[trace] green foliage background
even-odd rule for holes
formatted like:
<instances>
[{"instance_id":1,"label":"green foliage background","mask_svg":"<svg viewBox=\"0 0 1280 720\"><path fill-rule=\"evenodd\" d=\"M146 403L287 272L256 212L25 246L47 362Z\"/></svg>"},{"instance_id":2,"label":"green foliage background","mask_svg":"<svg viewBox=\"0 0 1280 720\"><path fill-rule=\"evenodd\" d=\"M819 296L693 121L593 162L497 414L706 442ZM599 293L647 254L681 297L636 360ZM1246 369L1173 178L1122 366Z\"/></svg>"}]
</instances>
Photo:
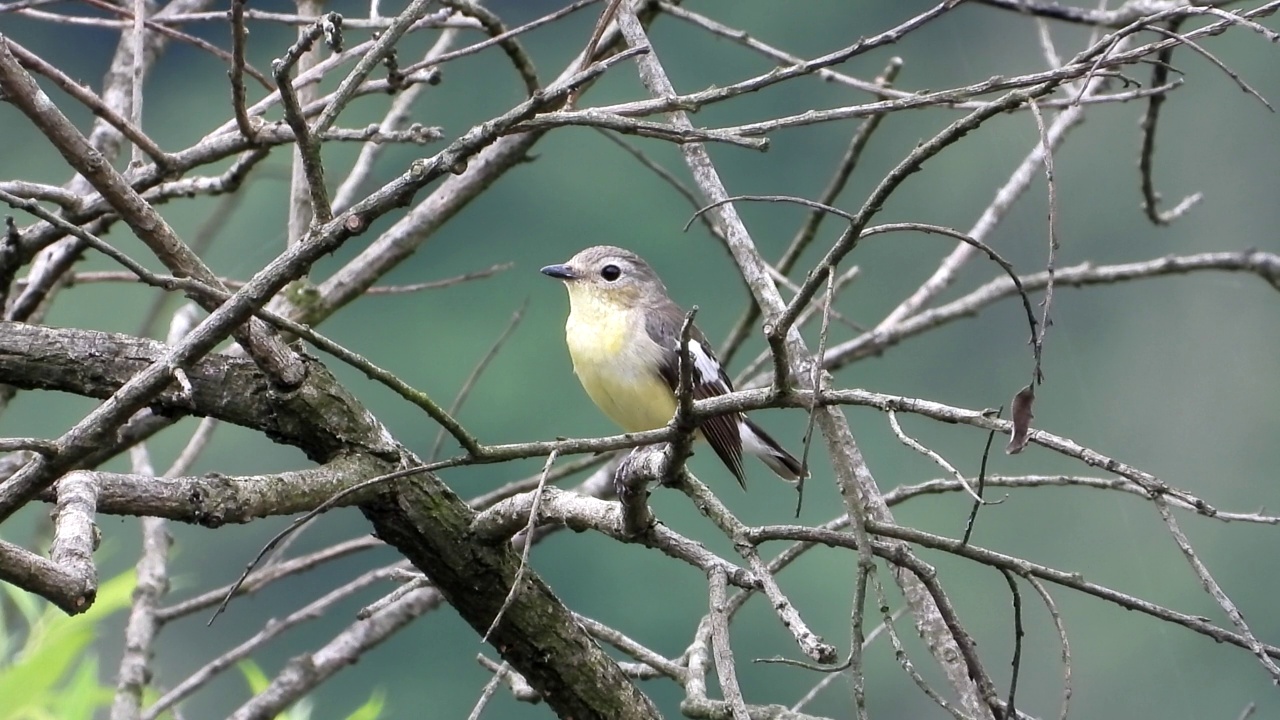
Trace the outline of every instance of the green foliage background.
<instances>
[{"instance_id":1,"label":"green foliage background","mask_svg":"<svg viewBox=\"0 0 1280 720\"><path fill-rule=\"evenodd\" d=\"M562 290L535 271L588 245L607 241L637 250L655 265L680 303L700 306L699 325L721 340L749 298L723 250L699 227L680 232L692 210L675 192L594 131L569 127L539 142L534 160L514 170L386 279L386 283L424 282L512 260L516 266L497 278L431 293L367 297L324 324L322 331L439 399L448 401L519 305L529 300L527 315L459 416L485 443L612 433L573 380L560 332L566 305ZM1227 510L1280 507L1279 318L1275 291L1253 276L1197 274L1057 294L1035 424L1140 467ZM1056 156L1063 266L1141 260L1169 254L1252 248L1280 251L1278 119L1203 59L1183 50L1173 60L1187 82L1167 103L1158 138L1156 182L1168 203L1200 190L1205 201L1171 228L1154 228L1142 217L1136 167L1141 103L1096 107ZM1072 644L1074 717L1233 718L1251 701L1262 718L1280 716L1275 690L1250 654L1067 591L1056 591ZM1085 575L1088 579L1223 623L1147 502L1114 493L1048 489L1015 493L981 514L975 543ZM706 607L705 580L694 570L596 536L560 533L534 549L533 564L567 604L671 656L681 653ZM842 384L976 408L1003 405L1029 378L1031 360L1019 308L1007 301L980 315L912 340L839 373ZM328 684L314 697L313 717L342 717L383 687L386 718L464 718L488 677L472 658L489 650L446 608L428 615ZM898 87L934 89L1043 69L1032 20L971 4L888 49L855 59L842 70L870 78L895 54L906 60ZM889 202L877 221L912 220L968 228L1037 137L1033 119L1024 111L994 120L926 165ZM256 629L393 555L384 551L345 560L234 603L210 630L202 614L166 629L158 647L157 683L169 686ZM926 2L691 3L775 45L808 57L847 45L924 9ZM289 153L277 150L232 215L214 218L216 199L170 203L163 212L185 238L213 220L222 224L207 260L219 273L245 279L283 247ZM1276 529L1185 517L1183 523L1203 558L1264 640L1280 639ZM855 125L835 123L775 133L767 154L720 146L710 149L731 192L818 196ZM188 46L175 45L149 82L144 126L167 150L188 146L231 116L224 64ZM934 237L892 235L870 239L851 256L864 274L838 304L842 314L871 325L927 277L951 244ZM415 118L455 136L520 99L518 80L497 51L445 66L443 84L426 93ZM1007 683L1012 634L1009 594L1001 577L989 569L928 552L998 681ZM174 526L173 599L230 581L285 518L216 530ZM679 90L690 91L764 72L768 62L666 17L653 28L654 45ZM783 584L817 632L846 647L854 561L850 554L818 549L783 575ZM0 29L96 88L117 37L102 29L60 27L0 15ZM694 121L712 127L864 101L864 95L807 78L702 111ZM888 117L839 205L852 210L889 167L960 113L931 109ZM1018 707L1044 717L1056 715L1062 689L1057 645L1046 612L1025 591L1027 631ZM150 294L137 286L79 286L62 295L48 323L134 333ZM848 415L878 482L885 488L938 477L937 467L899 445L878 413L851 408ZM68 174L56 154L13 108L0 105L0 176L61 184ZM301 455L234 427L224 427L196 470L237 475L301 467ZM743 495L705 451L692 465L748 523L788 522L794 496L754 466L750 493ZM1047 202L1042 180L989 240L1024 273L1044 266ZM868 693L872 717L940 717L897 667L886 644L869 652ZM77 398L23 392L0 421L3 434L56 437L93 404ZM1244 30L1205 44L1266 97L1280 102L1276 48ZM352 371L335 368L409 447L427 454L437 430L422 414ZM392 588L383 586L296 630L254 658L268 675L353 621L356 609ZM589 10L523 38L546 82L585 42L597 11ZM733 626L739 659L797 654L763 602L754 601ZM798 668L742 662L739 675L749 701L796 699L819 678ZM984 436L906 416L906 430L975 474ZM967 505L961 497L928 497L897 509L899 521L953 537L962 532ZM802 217L794 207L740 206L765 256L777 257ZM135 520L102 517L104 578L130 567L139 546ZM662 521L726 554L732 551L683 499L658 491L653 504ZM220 717L245 700L245 679L229 672L184 707L187 718ZM1086 468L1034 447L1018 457L995 456L992 471L1004 474L1090 474ZM451 471L445 478L465 497L537 471L538 462ZM294 547L301 552L368 530L356 510L331 512ZM583 97L583 106L643 97L631 67L621 66ZM800 520L820 523L841 511L821 458ZM264 70L290 41L287 30L253 26L250 61ZM774 411L762 422L794 448L805 426L802 413ZM6 538L27 540L46 531L46 508L32 508L5 528ZM558 6L558 2L491 2L511 26ZM119 655L122 621L117 615L97 643L106 679ZM151 444L159 468L173 458L193 425L189 420ZM384 97L355 102L341 124L360 128L382 116ZM390 223L386 218L313 271L322 279ZM546 708L517 705L500 691L488 717L549 717ZM389 150L373 181L389 179L427 149ZM818 714L848 715L847 693L839 683L810 708ZM677 149L646 140L640 146L686 178ZM1062 55L1082 47L1086 29L1053 26ZM678 715L676 690L661 681L644 686L670 715ZM330 144L325 151L332 180L357 148ZM975 263L964 272L963 289L997 275L990 264ZM108 237L136 258L148 257L139 243L120 227ZM226 24L211 22L192 31L225 46ZM401 46L402 63L418 56L430 40L425 33ZM63 109L88 128L88 114L55 92ZM355 16L368 10L355 2L333 2L329 8ZM89 256L79 269L113 269L100 257ZM918 642L911 649L919 667L930 664ZM263 2L257 9L290 11L287 3ZM832 222L819 239L829 243L841 229Z\"/></svg>"}]
</instances>

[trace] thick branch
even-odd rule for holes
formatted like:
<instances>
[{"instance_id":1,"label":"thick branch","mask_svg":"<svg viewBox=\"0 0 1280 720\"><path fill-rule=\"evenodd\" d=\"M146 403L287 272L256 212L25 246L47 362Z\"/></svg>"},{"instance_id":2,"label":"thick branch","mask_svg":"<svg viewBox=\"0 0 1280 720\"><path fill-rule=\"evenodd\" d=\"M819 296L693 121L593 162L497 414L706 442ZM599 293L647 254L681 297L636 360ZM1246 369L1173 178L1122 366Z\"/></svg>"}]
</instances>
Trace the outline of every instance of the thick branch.
<instances>
[{"instance_id":1,"label":"thick branch","mask_svg":"<svg viewBox=\"0 0 1280 720\"><path fill-rule=\"evenodd\" d=\"M103 514L154 517L213 528L232 523L247 523L260 518L292 515L313 510L333 496L357 483L375 476L369 474L372 469L357 459L341 456L336 461L320 467L272 474L244 476L228 476L216 473L171 478L104 472L92 472L99 490L97 511ZM352 506L371 497L372 491L351 493L335 503L334 507Z\"/></svg>"},{"instance_id":2,"label":"thick branch","mask_svg":"<svg viewBox=\"0 0 1280 720\"><path fill-rule=\"evenodd\" d=\"M184 368L193 390L188 396L175 384L158 394L149 405L156 413L208 416L263 432L274 440L299 447L311 458L327 459L375 427L367 417L345 401L355 401L332 380L315 377L292 394L272 392L266 378L251 361L214 353ZM143 370L162 358L168 348L162 343L126 335L87 330L0 322L0 382L24 389L57 390L87 397L107 398ZM324 373L318 363L309 360L309 374ZM327 420L322 425L314 422L317 414ZM105 497L99 500L108 508L113 501Z\"/></svg>"},{"instance_id":3,"label":"thick branch","mask_svg":"<svg viewBox=\"0 0 1280 720\"><path fill-rule=\"evenodd\" d=\"M77 614L86 610L91 606L96 596L96 572L90 577L83 577L21 547L0 540L0 582L8 583L43 597L68 614Z\"/></svg>"},{"instance_id":4,"label":"thick branch","mask_svg":"<svg viewBox=\"0 0 1280 720\"><path fill-rule=\"evenodd\" d=\"M531 571L524 571L522 586L512 589L520 559L506 542L488 547L458 541L467 537L476 513L435 477L425 475L399 482L393 492L385 492L380 499L361 508L380 536L426 573L449 602L478 633L486 633L501 609L501 619L488 634L488 642L539 691L560 717L618 720L660 718L653 704L575 621L572 613L554 597L549 587ZM509 593L512 601L503 607Z\"/></svg>"}]
</instances>

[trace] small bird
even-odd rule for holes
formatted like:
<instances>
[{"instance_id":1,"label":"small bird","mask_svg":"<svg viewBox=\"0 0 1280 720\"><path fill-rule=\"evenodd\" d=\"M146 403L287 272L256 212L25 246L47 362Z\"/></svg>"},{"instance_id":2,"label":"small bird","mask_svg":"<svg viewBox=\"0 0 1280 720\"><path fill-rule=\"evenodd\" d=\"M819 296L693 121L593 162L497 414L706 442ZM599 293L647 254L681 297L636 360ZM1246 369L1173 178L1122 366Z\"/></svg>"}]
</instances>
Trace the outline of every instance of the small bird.
<instances>
[{"instance_id":1,"label":"small bird","mask_svg":"<svg viewBox=\"0 0 1280 720\"><path fill-rule=\"evenodd\" d=\"M580 251L567 262L543 267L541 273L565 282L571 303L566 327L566 338L575 372L591 400L625 432L637 432L665 427L677 410L676 388L679 384L680 335L685 313L668 297L666 288L652 268L636 254L614 246L595 246ZM745 490L742 452L758 456L778 477L793 483L804 473L800 462L742 413L730 413L703 420L699 431ZM709 398L732 392L732 385L701 331L692 327L688 347L694 400Z\"/></svg>"}]
</instances>

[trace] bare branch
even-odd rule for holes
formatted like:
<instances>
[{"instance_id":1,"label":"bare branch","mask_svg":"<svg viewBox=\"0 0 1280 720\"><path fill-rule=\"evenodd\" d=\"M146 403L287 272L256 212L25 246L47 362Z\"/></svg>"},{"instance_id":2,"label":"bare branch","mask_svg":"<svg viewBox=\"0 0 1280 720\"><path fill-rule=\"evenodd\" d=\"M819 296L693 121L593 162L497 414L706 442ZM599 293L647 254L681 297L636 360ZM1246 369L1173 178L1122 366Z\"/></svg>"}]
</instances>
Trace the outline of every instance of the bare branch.
<instances>
[{"instance_id":1,"label":"bare branch","mask_svg":"<svg viewBox=\"0 0 1280 720\"><path fill-rule=\"evenodd\" d=\"M50 559L58 567L77 579L83 593L94 594L97 589L97 571L92 554L97 550L101 537L101 532L95 520L99 495L99 488L91 475L84 473L71 473L57 484L57 503L55 511L55 533L50 552Z\"/></svg>"},{"instance_id":2,"label":"bare branch","mask_svg":"<svg viewBox=\"0 0 1280 720\"><path fill-rule=\"evenodd\" d=\"M51 561L13 544L0 540L0 580L43 597L68 614L77 614L85 611L91 606L96 596L96 576L89 578L76 575Z\"/></svg>"},{"instance_id":3,"label":"bare branch","mask_svg":"<svg viewBox=\"0 0 1280 720\"><path fill-rule=\"evenodd\" d=\"M163 169L170 166L171 158L142 132L140 123L121 116L93 92L71 78L54 66L12 40L6 40L8 48L23 66L48 78L61 89L86 106L97 116L115 128L139 149L147 154L157 166ZM140 90L135 92L133 100L135 111L140 107ZM136 69L141 72L141 64L135 64Z\"/></svg>"},{"instance_id":4,"label":"bare branch","mask_svg":"<svg viewBox=\"0 0 1280 720\"><path fill-rule=\"evenodd\" d=\"M364 654L380 644L411 621L439 605L443 601L440 593L432 587L412 592L398 603L385 609L371 617L351 624L320 649L293 658L263 692L259 693L229 716L237 720L248 720L276 715L310 692L321 683L339 671L351 666Z\"/></svg>"},{"instance_id":5,"label":"bare branch","mask_svg":"<svg viewBox=\"0 0 1280 720\"><path fill-rule=\"evenodd\" d=\"M1273 682L1280 682L1280 668L1271 656L1271 649L1265 646L1255 637L1238 608L1213 577L1206 566L1199 558L1163 499L1158 496L1153 498L1155 505L1173 538L1205 590L1216 602L1239 632L1244 644L1258 659L1262 666L1272 678Z\"/></svg>"},{"instance_id":6,"label":"bare branch","mask_svg":"<svg viewBox=\"0 0 1280 720\"><path fill-rule=\"evenodd\" d=\"M373 584L384 581L395 572L396 568L380 568L365 573L318 598L286 616L268 623L257 633L228 651L214 658L170 689L146 709L143 720L155 720L178 703L206 685L223 672L234 667L278 636L306 622L323 617L334 605ZM353 648L349 650L351 663L359 658L367 648ZM323 681L323 677L311 677L306 680L313 688ZM434 591L427 590L428 596Z\"/></svg>"},{"instance_id":7,"label":"bare branch","mask_svg":"<svg viewBox=\"0 0 1280 720\"><path fill-rule=\"evenodd\" d=\"M154 650L153 644L162 626L156 613L160 600L169 590L168 571L168 553L172 540L165 520L156 518L144 518L142 522L143 538L143 550L137 565L137 585L125 635L126 640L124 656L121 660L116 692L111 712L111 720L126 720L140 717L143 695L152 675L151 663Z\"/></svg>"},{"instance_id":8,"label":"bare branch","mask_svg":"<svg viewBox=\"0 0 1280 720\"><path fill-rule=\"evenodd\" d=\"M290 216L290 244L296 244L309 229L313 218L316 223L323 224L332 221L333 211L329 199L319 145L303 114L302 103L311 101L314 88L307 84L295 89L291 74L296 64L300 73L318 65L314 43L321 38L340 31L342 17L336 13L330 13L316 20L309 28L300 30L297 42L287 50L284 56L273 61L272 71L283 106L285 120L293 131L296 143L293 187ZM301 190L305 185L310 201L309 211L301 205ZM299 6L318 9L317 5L302 1ZM342 48L335 46L334 50L340 52Z\"/></svg>"},{"instance_id":9,"label":"bare branch","mask_svg":"<svg viewBox=\"0 0 1280 720\"><path fill-rule=\"evenodd\" d=\"M170 270L181 275L189 275L220 290L217 278L176 234L162 216L134 190L109 164L97 161L100 156L19 65L9 50L7 38L0 37L0 88L45 134L58 148L64 159L87 179L112 205L135 232ZM300 365L289 350L265 332L265 328L255 322L242 332L238 325L230 328L254 358L285 388L294 387L302 380Z\"/></svg>"},{"instance_id":10,"label":"bare branch","mask_svg":"<svg viewBox=\"0 0 1280 720\"><path fill-rule=\"evenodd\" d=\"M384 60L404 34L409 31L410 27L426 16L431 0L413 0L395 19L387 29L379 34L371 47L365 52L352 70L342 81L329 99L326 107L314 124L313 131L322 132L333 126L337 119L338 114L344 110L354 94L355 88L362 84L375 67Z\"/></svg>"},{"instance_id":11,"label":"bare branch","mask_svg":"<svg viewBox=\"0 0 1280 720\"><path fill-rule=\"evenodd\" d=\"M477 0L411 1L393 9L377 0L342 19L305 0L288 13L267 13L238 2L212 13L205 1L85 0L88 11L38 0L0 0L0 13L64 33L103 28L119 40L100 87L77 84L63 47L0 42L0 94L28 118L23 132L64 156L65 183L25 171L0 183L0 200L19 211L0 228L0 406L20 429L42 394L66 393L85 408L50 435L41 422L0 441L0 519L53 511L51 558L0 542L0 580L77 613L96 600L96 515L143 516L144 546L118 676L113 718L157 720L209 690L236 663L271 651L286 630L307 633L306 647L232 717L281 715L419 617L444 603L492 647L478 660L493 676L467 700L473 716L492 715L498 693L581 720L650 720L660 713L641 688L681 695L679 713L702 720L811 720L802 709L827 687L848 682L840 713L866 719L882 696L874 681L895 658L922 693L956 720L1031 720L1015 706L1056 704L1027 694L1030 661L1022 578L1038 593L1058 636L1065 720L1076 670L1051 583L1074 590L1089 604L1202 635L1264 667L1257 681L1280 680L1280 652L1174 518L1190 512L1228 534L1279 524L1280 516L1204 489L1196 476L1163 477L1123 459L1133 448L1053 433L1053 412L1031 424L1048 330L1064 285L1079 288L1208 270L1255 275L1280 292L1280 256L1266 251L1191 253L1122 264L1062 266L1061 233L1080 218L1058 172L1102 147L1063 148L1066 133L1101 102L1111 115L1143 115L1144 200L1152 209L1155 118L1181 108L1162 99L1177 88L1199 92L1203 76L1178 77L1168 61L1181 46L1210 62L1209 81L1257 94L1207 39L1227 32L1280 39L1268 26L1280 0L1129 0L1112 9L1071 9L1038 0L933 1L822 48L753 13L708 15L672 1L575 0L518 26ZM616 436L547 439L545 428L489 445L455 417L509 329L460 388L450 411L367 358L311 329L358 299L420 291L495 273L506 265L428 283L443 251L492 255L535 235L514 231L446 233L489 188L546 170L534 148L550 133L573 143L572 125L651 138L628 152L689 200L751 294L722 358L763 327L764 352L741 373L743 391L696 401L683 380L671 426ZM1000 487L1036 496L1056 487L1112 491L1155 509L1223 618L1209 619L1086 580L1095 568L1052 566L973 544L975 515ZM876 391L877 373L853 373L873 389L853 389L832 372L873 354L900 363L899 344L1016 295L1032 337L1033 379L1007 413ZM803 464L842 504L823 524L749 525L684 468L696 427L710 418L765 407L805 411ZM587 551L643 552L673 577L706 578L706 605L684 607L685 652L671 657L625 617L614 627L578 614L530 565L533 544L569 529ZM342 557L364 566L196 662L196 673L149 688L163 661L165 624L318 569ZM1028 112L1040 139L965 232L918 222L914 215L955 215L950 177L910 204L899 201L944 150L962 160L964 133L1029 129ZM902 61L891 54L976 12L1038 36L1028 71L1001 61L986 80L958 62L941 88L888 87ZM295 515L238 582L166 599L168 568L164 527L174 521L211 527ZM149 80L172 39L211 53L231 77L231 94L191 121L164 128ZM436 446L425 462L304 347L354 368L420 409ZM817 672L797 703L748 677L730 639L756 621L782 623L796 650L762 660ZM895 477L889 490L850 429L853 407L887 415L887 426L946 470L939 480ZM1015 601L998 615L1014 632L1012 675L998 646L979 645L948 584L1000 571ZM809 584L785 571L816 550L846 566L848 658L821 637L830 621L808 616ZM1042 170L1048 176L1048 250L1040 273L1016 273L1011 262L1036 256L1035 233L994 234ZM221 467L224 421L306 457L253 475ZM370 526L361 537L293 558L302 527L318 527L329 508L356 505ZM895 520L893 506L909 500L960 506L953 539ZM279 146L297 154L287 230L244 215L269 193L282 197ZM863 237L906 229L942 235L951 245L934 261L886 244L859 249ZM746 197L803 205L797 228L749 227ZM990 453L997 432L1010 436L1009 451L1036 445L1018 463L1066 463L1063 474L996 475L1004 455ZM121 318L136 335L60 326L97 322L103 298L150 310ZM706 547L665 508L677 488L716 530ZM144 442L181 421L168 476L156 479ZM641 82L609 82L607 102L587 103L596 80L633 60ZM279 83L253 95L249 58L270 51ZM320 636L310 619L355 601L350 625ZM905 416L972 449L930 451ZM898 132L868 166L862 159L872 133ZM972 456L985 443L976 479L941 457ZM860 276L900 289L899 299L861 293ZM1002 268L990 280L964 267L983 253ZM889 635L895 657L863 651L878 631ZM563 207L540 218L560 223L583 199L557 196ZM136 461L133 473L102 471L125 450ZM214 131L171 150L165 144L203 124ZM827 214L843 217L847 231L819 238ZM277 48L248 47L250 36L291 36ZM158 334L174 296L168 346L141 337ZM881 559L906 602L884 596ZM601 189L611 201L634 192L624 179ZM558 79L543 83L533 66L559 61ZM337 50L342 28L362 28L348 50ZM387 274L414 256L409 284ZM919 644L892 626L905 613ZM430 332L435 351L448 351L449 335ZM1086 26L1059 36L1053 20ZM447 435L461 449L438 461ZM757 595L764 615L740 614ZM816 127L858 117L858 128ZM787 158L740 152L770 146ZM706 303L733 295L714 284ZM333 52L307 50L324 35ZM790 164L802 140L807 164ZM77 130L61 112L94 124ZM549 230L570 243L574 230Z\"/></svg>"},{"instance_id":12,"label":"bare branch","mask_svg":"<svg viewBox=\"0 0 1280 720\"><path fill-rule=\"evenodd\" d=\"M726 610L726 577L723 570L713 570L710 575L710 622L712 645L717 675L720 681L721 689L732 712L733 720L749 720L749 714L736 678L736 667L729 641L729 622Z\"/></svg>"}]
</instances>

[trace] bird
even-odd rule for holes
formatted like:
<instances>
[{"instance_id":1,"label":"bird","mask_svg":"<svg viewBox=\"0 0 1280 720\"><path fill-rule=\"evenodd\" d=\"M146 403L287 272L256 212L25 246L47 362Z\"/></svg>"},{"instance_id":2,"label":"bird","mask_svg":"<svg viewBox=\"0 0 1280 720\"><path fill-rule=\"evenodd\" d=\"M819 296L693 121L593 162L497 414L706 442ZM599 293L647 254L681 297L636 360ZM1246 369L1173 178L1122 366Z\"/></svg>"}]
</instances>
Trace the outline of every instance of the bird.
<instances>
[{"instance_id":1,"label":"bird","mask_svg":"<svg viewBox=\"0 0 1280 720\"><path fill-rule=\"evenodd\" d=\"M619 247L604 245L585 248L564 263L542 267L541 273L565 283L571 306L564 330L575 373L591 401L625 432L638 432L666 427L676 412L681 332L686 313L669 297L667 289L653 268L637 254ZM703 419L698 430L744 490L746 485L742 460L744 452L760 458L779 478L795 483L807 474L799 461L743 413L730 413ZM731 393L732 384L703 334L695 325L689 329L688 354L691 361L692 398L705 399Z\"/></svg>"}]
</instances>

